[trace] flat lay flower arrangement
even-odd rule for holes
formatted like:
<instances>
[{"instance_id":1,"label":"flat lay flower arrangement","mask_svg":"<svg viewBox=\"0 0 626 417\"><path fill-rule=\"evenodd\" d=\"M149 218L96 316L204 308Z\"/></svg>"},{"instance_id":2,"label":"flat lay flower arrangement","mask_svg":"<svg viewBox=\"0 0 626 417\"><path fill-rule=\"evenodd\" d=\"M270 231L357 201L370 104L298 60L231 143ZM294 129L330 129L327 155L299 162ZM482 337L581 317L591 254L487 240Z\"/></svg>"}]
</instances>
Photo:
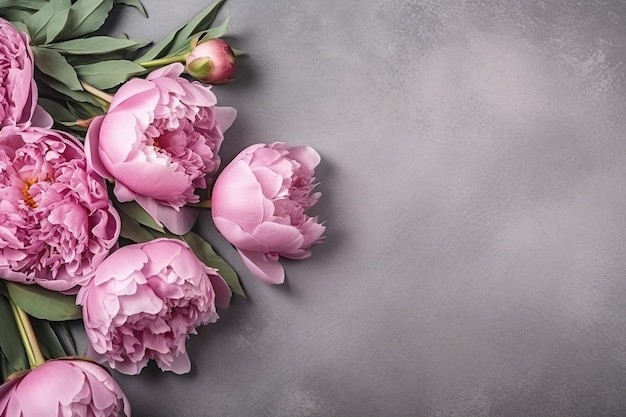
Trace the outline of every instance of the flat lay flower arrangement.
<instances>
[{"instance_id":1,"label":"flat lay flower arrangement","mask_svg":"<svg viewBox=\"0 0 626 417\"><path fill-rule=\"evenodd\" d=\"M0 416L131 416L130 405L108 368L127 374L138 374L152 360L161 369L183 375L192 367L184 343L202 325L218 321L218 310L228 307L233 294L245 296L237 274L193 228L201 210L210 210L216 228L237 250L251 274L268 283L281 284L286 276L279 257L298 259L310 256L310 247L321 241L325 226L307 212L321 195L314 191L314 171L321 158L310 146L292 146L281 142L256 144L247 148L222 168L219 151L237 114L234 108L220 106L211 86L235 80L235 57L240 54L223 40L229 20L212 26L222 2L213 3L158 43L102 34L100 30L114 7L148 15L139 0L0 0L0 368L4 383L0 388ZM89 342L88 352L77 352L66 322L81 319Z\"/></svg>"}]
</instances>

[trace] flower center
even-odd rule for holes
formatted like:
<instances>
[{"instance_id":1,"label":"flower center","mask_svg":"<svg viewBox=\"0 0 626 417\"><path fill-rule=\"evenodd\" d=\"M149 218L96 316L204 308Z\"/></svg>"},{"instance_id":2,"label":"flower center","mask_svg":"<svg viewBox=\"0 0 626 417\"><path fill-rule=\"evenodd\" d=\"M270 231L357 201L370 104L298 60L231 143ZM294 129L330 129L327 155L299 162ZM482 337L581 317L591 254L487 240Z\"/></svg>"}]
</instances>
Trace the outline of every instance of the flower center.
<instances>
[{"instance_id":1,"label":"flower center","mask_svg":"<svg viewBox=\"0 0 626 417\"><path fill-rule=\"evenodd\" d=\"M24 186L22 190L22 193L24 197L24 202L33 209L38 207L33 197L30 193L29 191L31 186L36 183L38 182L38 178L33 178L31 179L26 179L24 182Z\"/></svg>"}]
</instances>

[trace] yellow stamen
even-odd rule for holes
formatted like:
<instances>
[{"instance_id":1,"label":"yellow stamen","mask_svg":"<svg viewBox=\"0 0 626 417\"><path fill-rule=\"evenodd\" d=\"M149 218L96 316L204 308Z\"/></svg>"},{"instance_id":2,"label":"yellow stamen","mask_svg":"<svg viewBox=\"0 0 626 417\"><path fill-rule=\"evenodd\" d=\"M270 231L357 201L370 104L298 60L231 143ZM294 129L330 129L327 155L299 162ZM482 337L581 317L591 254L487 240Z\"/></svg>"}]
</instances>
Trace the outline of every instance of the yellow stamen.
<instances>
[{"instance_id":1,"label":"yellow stamen","mask_svg":"<svg viewBox=\"0 0 626 417\"><path fill-rule=\"evenodd\" d=\"M26 179L24 182L24 188L22 189L22 193L24 197L24 202L32 208L36 208L38 207L33 197L30 193L29 190L32 185L38 182L38 178L33 178L31 179Z\"/></svg>"}]
</instances>

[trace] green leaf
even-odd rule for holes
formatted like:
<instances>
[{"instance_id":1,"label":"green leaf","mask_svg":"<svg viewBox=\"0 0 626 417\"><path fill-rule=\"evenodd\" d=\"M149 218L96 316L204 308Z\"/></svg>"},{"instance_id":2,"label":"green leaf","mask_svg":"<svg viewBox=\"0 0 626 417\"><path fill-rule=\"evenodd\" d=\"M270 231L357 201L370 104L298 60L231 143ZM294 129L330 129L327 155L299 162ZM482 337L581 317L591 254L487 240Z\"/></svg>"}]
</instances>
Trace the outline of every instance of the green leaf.
<instances>
[{"instance_id":1,"label":"green leaf","mask_svg":"<svg viewBox=\"0 0 626 417\"><path fill-rule=\"evenodd\" d=\"M91 64L76 66L75 70L81 80L99 89L108 89L116 86L126 81L133 76L138 75L146 70L139 64L126 60L111 60L109 61L102 61Z\"/></svg>"},{"instance_id":2,"label":"green leaf","mask_svg":"<svg viewBox=\"0 0 626 417\"><path fill-rule=\"evenodd\" d=\"M75 304L75 297L61 294L57 292L50 291L36 285L25 285L12 282L5 282L11 298L20 308L30 315L37 318L53 321L60 321L78 319L82 316L80 307Z\"/></svg>"},{"instance_id":3,"label":"green leaf","mask_svg":"<svg viewBox=\"0 0 626 417\"><path fill-rule=\"evenodd\" d=\"M182 42L179 42L179 48L175 49L172 47L169 51L169 55L174 55L182 53L188 49L189 45L194 38L198 38L201 40L199 41L223 37L222 36L226 33L229 22L229 18L226 18L224 22L217 27L208 29L195 33L190 37Z\"/></svg>"},{"instance_id":4,"label":"green leaf","mask_svg":"<svg viewBox=\"0 0 626 417\"><path fill-rule=\"evenodd\" d=\"M233 268L221 257L215 252L209 243L196 233L192 232L189 232L181 236L181 237L189 246L199 259L206 265L213 268L216 268L234 293L239 295L245 298L245 294L238 277Z\"/></svg>"},{"instance_id":5,"label":"green leaf","mask_svg":"<svg viewBox=\"0 0 626 417\"><path fill-rule=\"evenodd\" d=\"M52 41L63 29L67 22L71 4L70 0L50 0L41 7L34 13L24 18L23 21L27 28L31 38L31 44L41 44Z\"/></svg>"},{"instance_id":6,"label":"green leaf","mask_svg":"<svg viewBox=\"0 0 626 417\"><path fill-rule=\"evenodd\" d=\"M141 226L135 219L131 217L123 211L118 211L121 219L121 227L120 236L130 240L136 243L141 243L149 241L154 239L158 236L155 233L148 230Z\"/></svg>"},{"instance_id":7,"label":"green leaf","mask_svg":"<svg viewBox=\"0 0 626 417\"><path fill-rule=\"evenodd\" d=\"M220 0L209 6L202 11L187 23L176 36L175 42L186 42L194 33L208 28L215 18L224 0Z\"/></svg>"},{"instance_id":8,"label":"green leaf","mask_svg":"<svg viewBox=\"0 0 626 417\"><path fill-rule=\"evenodd\" d=\"M233 48L230 49L232 49L235 56L241 56L246 54L246 52L245 51Z\"/></svg>"},{"instance_id":9,"label":"green leaf","mask_svg":"<svg viewBox=\"0 0 626 417\"><path fill-rule=\"evenodd\" d=\"M174 31L169 34L163 39L161 41L150 48L141 56L134 61L138 63L147 61L152 60L160 56L165 49L172 43L176 35L177 31Z\"/></svg>"},{"instance_id":10,"label":"green leaf","mask_svg":"<svg viewBox=\"0 0 626 417\"><path fill-rule=\"evenodd\" d=\"M56 39L60 34L64 28L68 21L71 4L70 0L51 0L51 4L53 5L53 14L54 18L50 20L46 27L46 43L49 43Z\"/></svg>"},{"instance_id":11,"label":"green leaf","mask_svg":"<svg viewBox=\"0 0 626 417\"><path fill-rule=\"evenodd\" d=\"M66 123L75 124L77 119L79 119L76 114L72 113L69 109L57 102L46 98L39 98L38 103L41 106L51 115L54 121L59 123L66 124Z\"/></svg>"},{"instance_id":12,"label":"green leaf","mask_svg":"<svg viewBox=\"0 0 626 417\"><path fill-rule=\"evenodd\" d=\"M34 10L38 10L45 6L48 2L48 0L0 0L0 8L15 8L17 7L21 8Z\"/></svg>"},{"instance_id":13,"label":"green leaf","mask_svg":"<svg viewBox=\"0 0 626 417\"><path fill-rule=\"evenodd\" d=\"M113 0L76 0L72 6L69 13L68 22L61 34L60 39L77 38L94 32L102 26L107 18L113 6Z\"/></svg>"},{"instance_id":14,"label":"green leaf","mask_svg":"<svg viewBox=\"0 0 626 417\"><path fill-rule=\"evenodd\" d=\"M104 114L103 109L96 105L91 104L87 102L73 102L69 101L71 102L67 102L68 109L69 109L81 117L81 118L86 119L99 116Z\"/></svg>"},{"instance_id":15,"label":"green leaf","mask_svg":"<svg viewBox=\"0 0 626 417\"><path fill-rule=\"evenodd\" d=\"M0 351L0 374L3 382L4 381L6 380L9 374L8 369L8 364L6 359L2 353L1 348Z\"/></svg>"},{"instance_id":16,"label":"green leaf","mask_svg":"<svg viewBox=\"0 0 626 417\"><path fill-rule=\"evenodd\" d=\"M144 46L149 42L145 41L138 41L127 39L123 39L106 36L93 36L88 38L82 38L59 42L46 45L47 48L56 50L63 54L84 55L99 55L109 53L115 51L124 50Z\"/></svg>"},{"instance_id":17,"label":"green leaf","mask_svg":"<svg viewBox=\"0 0 626 417\"><path fill-rule=\"evenodd\" d=\"M136 8L143 16L147 18L148 16L146 11L141 1L137 0L115 0L113 1L117 4L123 4Z\"/></svg>"},{"instance_id":18,"label":"green leaf","mask_svg":"<svg viewBox=\"0 0 626 417\"><path fill-rule=\"evenodd\" d=\"M226 33L228 26L230 18L227 17L219 26L202 31L193 36L198 36L202 39L209 39L218 38L222 37Z\"/></svg>"},{"instance_id":19,"label":"green leaf","mask_svg":"<svg viewBox=\"0 0 626 417\"><path fill-rule=\"evenodd\" d=\"M185 25L170 33L160 42L149 49L140 57L135 60L135 62L142 62L152 60L162 56L173 55L172 51L184 50L187 46L188 39L196 32L207 29L215 18L218 11L224 0L220 0L209 6L197 15Z\"/></svg>"},{"instance_id":20,"label":"green leaf","mask_svg":"<svg viewBox=\"0 0 626 417\"><path fill-rule=\"evenodd\" d=\"M84 91L75 91L68 88L65 84L43 74L39 74L37 78L40 83L38 86L41 94L44 89L50 90L46 95L60 95L64 98L66 97L70 99L67 105L69 105L75 102L86 103L96 106L101 110L100 114L104 114L109 104Z\"/></svg>"},{"instance_id":21,"label":"green leaf","mask_svg":"<svg viewBox=\"0 0 626 417\"><path fill-rule=\"evenodd\" d=\"M68 88L75 91L81 91L82 87L79 80L76 72L63 56L59 52L41 47L33 46L32 49L36 67L43 73L59 81Z\"/></svg>"},{"instance_id":22,"label":"green leaf","mask_svg":"<svg viewBox=\"0 0 626 417\"><path fill-rule=\"evenodd\" d=\"M17 22L21 23L21 21L29 17L33 12L28 10L23 10L15 8L7 8L3 9L0 9L0 16L7 20L12 22L15 26L16 21Z\"/></svg>"},{"instance_id":23,"label":"green leaf","mask_svg":"<svg viewBox=\"0 0 626 417\"><path fill-rule=\"evenodd\" d=\"M43 42L46 37L46 27L52 19L54 15L55 3L56 2L52 1L46 4L36 12L25 19L24 20L31 39L31 44L39 44Z\"/></svg>"},{"instance_id":24,"label":"green leaf","mask_svg":"<svg viewBox=\"0 0 626 417\"><path fill-rule=\"evenodd\" d=\"M140 224L148 227L157 231L161 233L165 232L164 228L153 219L139 204L134 201L129 201L131 202L117 203L116 202L115 206L118 210L124 213L136 221Z\"/></svg>"},{"instance_id":25,"label":"green leaf","mask_svg":"<svg viewBox=\"0 0 626 417\"><path fill-rule=\"evenodd\" d=\"M52 328L50 322L46 320L42 320L32 319L31 322L37 338L37 340L43 352L46 359L50 359L62 357L69 355L65 350L56 334Z\"/></svg>"},{"instance_id":26,"label":"green leaf","mask_svg":"<svg viewBox=\"0 0 626 417\"><path fill-rule=\"evenodd\" d=\"M26 26L23 22L16 21L12 21L14 22L11 22L16 29L20 32L28 33L28 30Z\"/></svg>"},{"instance_id":27,"label":"green leaf","mask_svg":"<svg viewBox=\"0 0 626 417\"><path fill-rule=\"evenodd\" d=\"M8 367L7 372L10 373L21 370L29 369L29 365L26 353L24 349L20 335L8 299L0 295L0 349L8 362Z\"/></svg>"},{"instance_id":28,"label":"green leaf","mask_svg":"<svg viewBox=\"0 0 626 417\"><path fill-rule=\"evenodd\" d=\"M67 355L72 356L77 355L77 351L76 346L74 339L67 326L66 322L49 322Z\"/></svg>"}]
</instances>

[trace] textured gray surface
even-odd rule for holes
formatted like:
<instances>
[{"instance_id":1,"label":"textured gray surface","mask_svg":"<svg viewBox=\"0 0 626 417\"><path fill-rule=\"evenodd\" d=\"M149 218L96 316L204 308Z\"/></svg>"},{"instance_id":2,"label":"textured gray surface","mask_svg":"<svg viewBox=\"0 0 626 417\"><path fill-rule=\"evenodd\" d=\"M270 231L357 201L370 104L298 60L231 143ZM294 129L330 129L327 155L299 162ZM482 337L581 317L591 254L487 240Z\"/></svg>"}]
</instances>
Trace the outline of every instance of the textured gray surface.
<instances>
[{"instance_id":1,"label":"textured gray surface","mask_svg":"<svg viewBox=\"0 0 626 417\"><path fill-rule=\"evenodd\" d=\"M318 177L323 196L315 212L328 222L327 239L308 260L285 262L289 283L281 287L267 286L246 273L240 274L250 299L236 299L217 324L204 327L189 342L193 373L182 377L147 368L139 377L118 377L133 404L133 416L426 416L626 416L626 246L626 168L625 113L626 3L614 1L416 0L270 1L228 0L218 20L231 15L230 41L250 55L241 59L237 83L214 89L221 103L239 108L239 119L228 133L222 157L227 160L249 143L276 141L313 145L324 158ZM117 26L134 36L157 40L208 4L199 0L168 1L144 0L152 19L127 10ZM237 268L244 270L233 249L211 229L206 216L201 229Z\"/></svg>"}]
</instances>

